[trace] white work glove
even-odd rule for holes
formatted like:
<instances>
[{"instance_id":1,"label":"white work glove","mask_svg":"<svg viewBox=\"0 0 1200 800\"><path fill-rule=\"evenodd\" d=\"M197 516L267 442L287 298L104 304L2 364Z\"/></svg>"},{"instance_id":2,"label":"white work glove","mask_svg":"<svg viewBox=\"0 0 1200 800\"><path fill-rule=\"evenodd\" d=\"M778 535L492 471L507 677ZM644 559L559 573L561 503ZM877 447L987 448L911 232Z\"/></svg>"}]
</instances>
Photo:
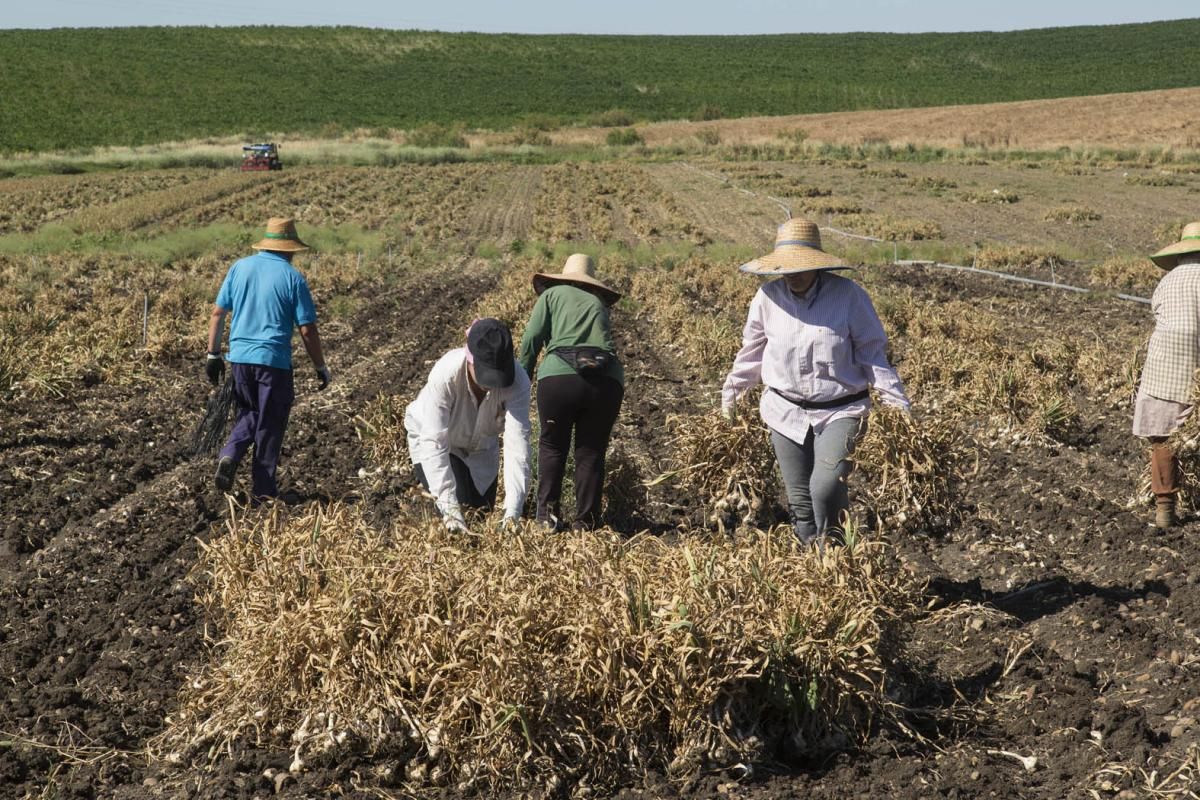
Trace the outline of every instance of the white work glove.
<instances>
[{"instance_id":1,"label":"white work glove","mask_svg":"<svg viewBox=\"0 0 1200 800\"><path fill-rule=\"evenodd\" d=\"M519 515L514 515L506 513L501 522L500 527L502 531L514 531L519 525Z\"/></svg>"},{"instance_id":2,"label":"white work glove","mask_svg":"<svg viewBox=\"0 0 1200 800\"><path fill-rule=\"evenodd\" d=\"M443 522L447 530L453 532L467 532L468 530L465 520L459 511L454 512L443 515Z\"/></svg>"},{"instance_id":3,"label":"white work glove","mask_svg":"<svg viewBox=\"0 0 1200 800\"><path fill-rule=\"evenodd\" d=\"M723 404L721 410L721 415L724 420L731 423L736 421L737 415L736 403Z\"/></svg>"}]
</instances>

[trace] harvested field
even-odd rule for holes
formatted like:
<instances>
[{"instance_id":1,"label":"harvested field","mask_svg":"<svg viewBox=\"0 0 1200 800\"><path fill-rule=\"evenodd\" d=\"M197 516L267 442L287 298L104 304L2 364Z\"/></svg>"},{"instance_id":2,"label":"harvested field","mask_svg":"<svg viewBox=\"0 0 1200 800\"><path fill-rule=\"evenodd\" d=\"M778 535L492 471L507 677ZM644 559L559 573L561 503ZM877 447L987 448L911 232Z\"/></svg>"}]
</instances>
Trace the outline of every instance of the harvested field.
<instances>
[{"instance_id":1,"label":"harvested field","mask_svg":"<svg viewBox=\"0 0 1200 800\"><path fill-rule=\"evenodd\" d=\"M1200 779L1200 587L1189 565L1200 557L1195 515L1171 532L1155 531L1139 493L1145 453L1128 432L1137 352L1152 326L1147 309L1113 294L1154 288L1142 256L1177 233L1195 176L1181 171L1172 186L1125 180L1133 167L1093 164L1082 175L1042 164L710 162L305 168L248 182L198 170L0 180L0 586L0 676L0 797L218 798L556 793L632 797L928 796L1022 798L1188 797ZM613 313L628 380L610 471L610 531L548 543L529 530L507 542L486 526L469 546L424 526L396 415L474 315L493 312L521 326L534 298L527 278L579 248L599 255L601 272L626 294ZM844 217L935 225L940 238L869 242L823 230L827 247L859 262L917 411L915 426L878 414L851 481L862 546L818 560L789 550L785 537L736 529L746 515L768 528L780 519L773 477L737 453L762 445L751 414L715 437L717 390L756 283L734 271L741 259L768 247L785 208L833 198L859 210ZM207 395L200 354L208 305L223 273L269 213L295 213L324 249L296 261L310 278L336 383L320 395L302 368L281 474L301 503L275 517L242 515L211 486L211 464L186 452ZM1078 295L924 267L891 265L894 255L970 264L1095 288ZM444 723L434 742L374 708ZM1017 203L963 203L962 193L1016 193ZM328 579L360 558L363 583ZM177 242L188 231L212 235L203 248ZM412 606L369 602L391 590ZM863 605L847 605L842 582L851 581ZM355 683L377 673L393 683Z\"/></svg>"},{"instance_id":2,"label":"harvested field","mask_svg":"<svg viewBox=\"0 0 1200 800\"><path fill-rule=\"evenodd\" d=\"M1041 150L1059 148L1169 148L1194 150L1200 146L1200 129L1194 119L1200 106L1200 89L1190 88L1052 99L910 109L857 111L691 122L665 122L640 125L637 129L648 145L688 143L702 130L714 131L724 145L775 143L794 137L797 130L807 139L834 144L988 148ZM608 129L583 127L554 135L555 141L601 143Z\"/></svg>"}]
</instances>

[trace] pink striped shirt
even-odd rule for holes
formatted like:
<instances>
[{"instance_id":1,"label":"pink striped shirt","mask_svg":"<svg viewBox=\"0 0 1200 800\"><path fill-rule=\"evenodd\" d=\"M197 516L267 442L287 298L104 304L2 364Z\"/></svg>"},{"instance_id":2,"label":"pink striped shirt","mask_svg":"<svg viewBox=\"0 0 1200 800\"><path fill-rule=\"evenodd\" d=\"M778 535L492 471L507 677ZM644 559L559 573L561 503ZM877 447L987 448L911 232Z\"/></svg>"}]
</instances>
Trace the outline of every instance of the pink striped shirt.
<instances>
[{"instance_id":1,"label":"pink striped shirt","mask_svg":"<svg viewBox=\"0 0 1200 800\"><path fill-rule=\"evenodd\" d=\"M763 285L752 300L743 334L743 344L723 385L722 408L730 408L741 394L760 382L769 390L762 393L760 411L765 424L796 442L803 442L811 426L818 433L833 420L867 416L871 404L869 398L830 409L802 409L787 398L815 402L831 401L875 387L884 403L908 411L910 404L898 375L886 358L887 335L866 291L854 281L830 272L822 272L804 297L795 296L782 278Z\"/></svg>"}]
</instances>

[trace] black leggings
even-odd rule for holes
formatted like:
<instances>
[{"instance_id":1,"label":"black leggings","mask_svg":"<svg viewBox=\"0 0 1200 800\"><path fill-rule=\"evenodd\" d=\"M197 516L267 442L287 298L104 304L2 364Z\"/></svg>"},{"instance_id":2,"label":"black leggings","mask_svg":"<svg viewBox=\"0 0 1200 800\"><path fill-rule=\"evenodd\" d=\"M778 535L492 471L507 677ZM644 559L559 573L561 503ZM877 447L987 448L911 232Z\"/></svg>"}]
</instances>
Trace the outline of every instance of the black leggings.
<instances>
[{"instance_id":1,"label":"black leggings","mask_svg":"<svg viewBox=\"0 0 1200 800\"><path fill-rule=\"evenodd\" d=\"M600 523L606 451L623 397L623 385L609 376L583 377L577 374L542 377L537 384L537 401L540 427L538 457L537 520L547 521L551 515L561 519L560 499L567 458L574 431L576 522L591 528Z\"/></svg>"},{"instance_id":2,"label":"black leggings","mask_svg":"<svg viewBox=\"0 0 1200 800\"><path fill-rule=\"evenodd\" d=\"M467 508L478 508L490 510L494 506L497 494L497 481L493 481L488 490L482 494L478 492L465 462L455 455L449 454L450 464L455 483L456 497L460 506ZM417 480L425 490L429 490L428 482L421 464L415 464L414 469Z\"/></svg>"}]
</instances>

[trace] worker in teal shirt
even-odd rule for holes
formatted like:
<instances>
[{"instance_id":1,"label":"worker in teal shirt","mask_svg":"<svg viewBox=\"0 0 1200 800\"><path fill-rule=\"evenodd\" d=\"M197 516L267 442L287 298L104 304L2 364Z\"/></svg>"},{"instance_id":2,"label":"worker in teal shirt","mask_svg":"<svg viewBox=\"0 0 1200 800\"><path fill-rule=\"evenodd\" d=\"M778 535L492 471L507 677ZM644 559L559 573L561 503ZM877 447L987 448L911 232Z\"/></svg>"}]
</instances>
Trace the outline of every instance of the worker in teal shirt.
<instances>
[{"instance_id":1,"label":"worker in teal shirt","mask_svg":"<svg viewBox=\"0 0 1200 800\"><path fill-rule=\"evenodd\" d=\"M260 253L234 263L224 279L211 315L206 372L211 383L218 384L225 370L220 350L225 315L232 312L228 359L233 366L234 391L237 411L233 430L219 454L215 482L220 491L231 491L239 463L253 444L252 499L275 498L279 494L276 476L283 437L294 399L291 345L293 328L298 328L323 390L332 377L324 361L314 304L305 278L290 264L295 253L309 249L299 238L292 219L271 218L264 239L252 246Z\"/></svg>"}]
</instances>

